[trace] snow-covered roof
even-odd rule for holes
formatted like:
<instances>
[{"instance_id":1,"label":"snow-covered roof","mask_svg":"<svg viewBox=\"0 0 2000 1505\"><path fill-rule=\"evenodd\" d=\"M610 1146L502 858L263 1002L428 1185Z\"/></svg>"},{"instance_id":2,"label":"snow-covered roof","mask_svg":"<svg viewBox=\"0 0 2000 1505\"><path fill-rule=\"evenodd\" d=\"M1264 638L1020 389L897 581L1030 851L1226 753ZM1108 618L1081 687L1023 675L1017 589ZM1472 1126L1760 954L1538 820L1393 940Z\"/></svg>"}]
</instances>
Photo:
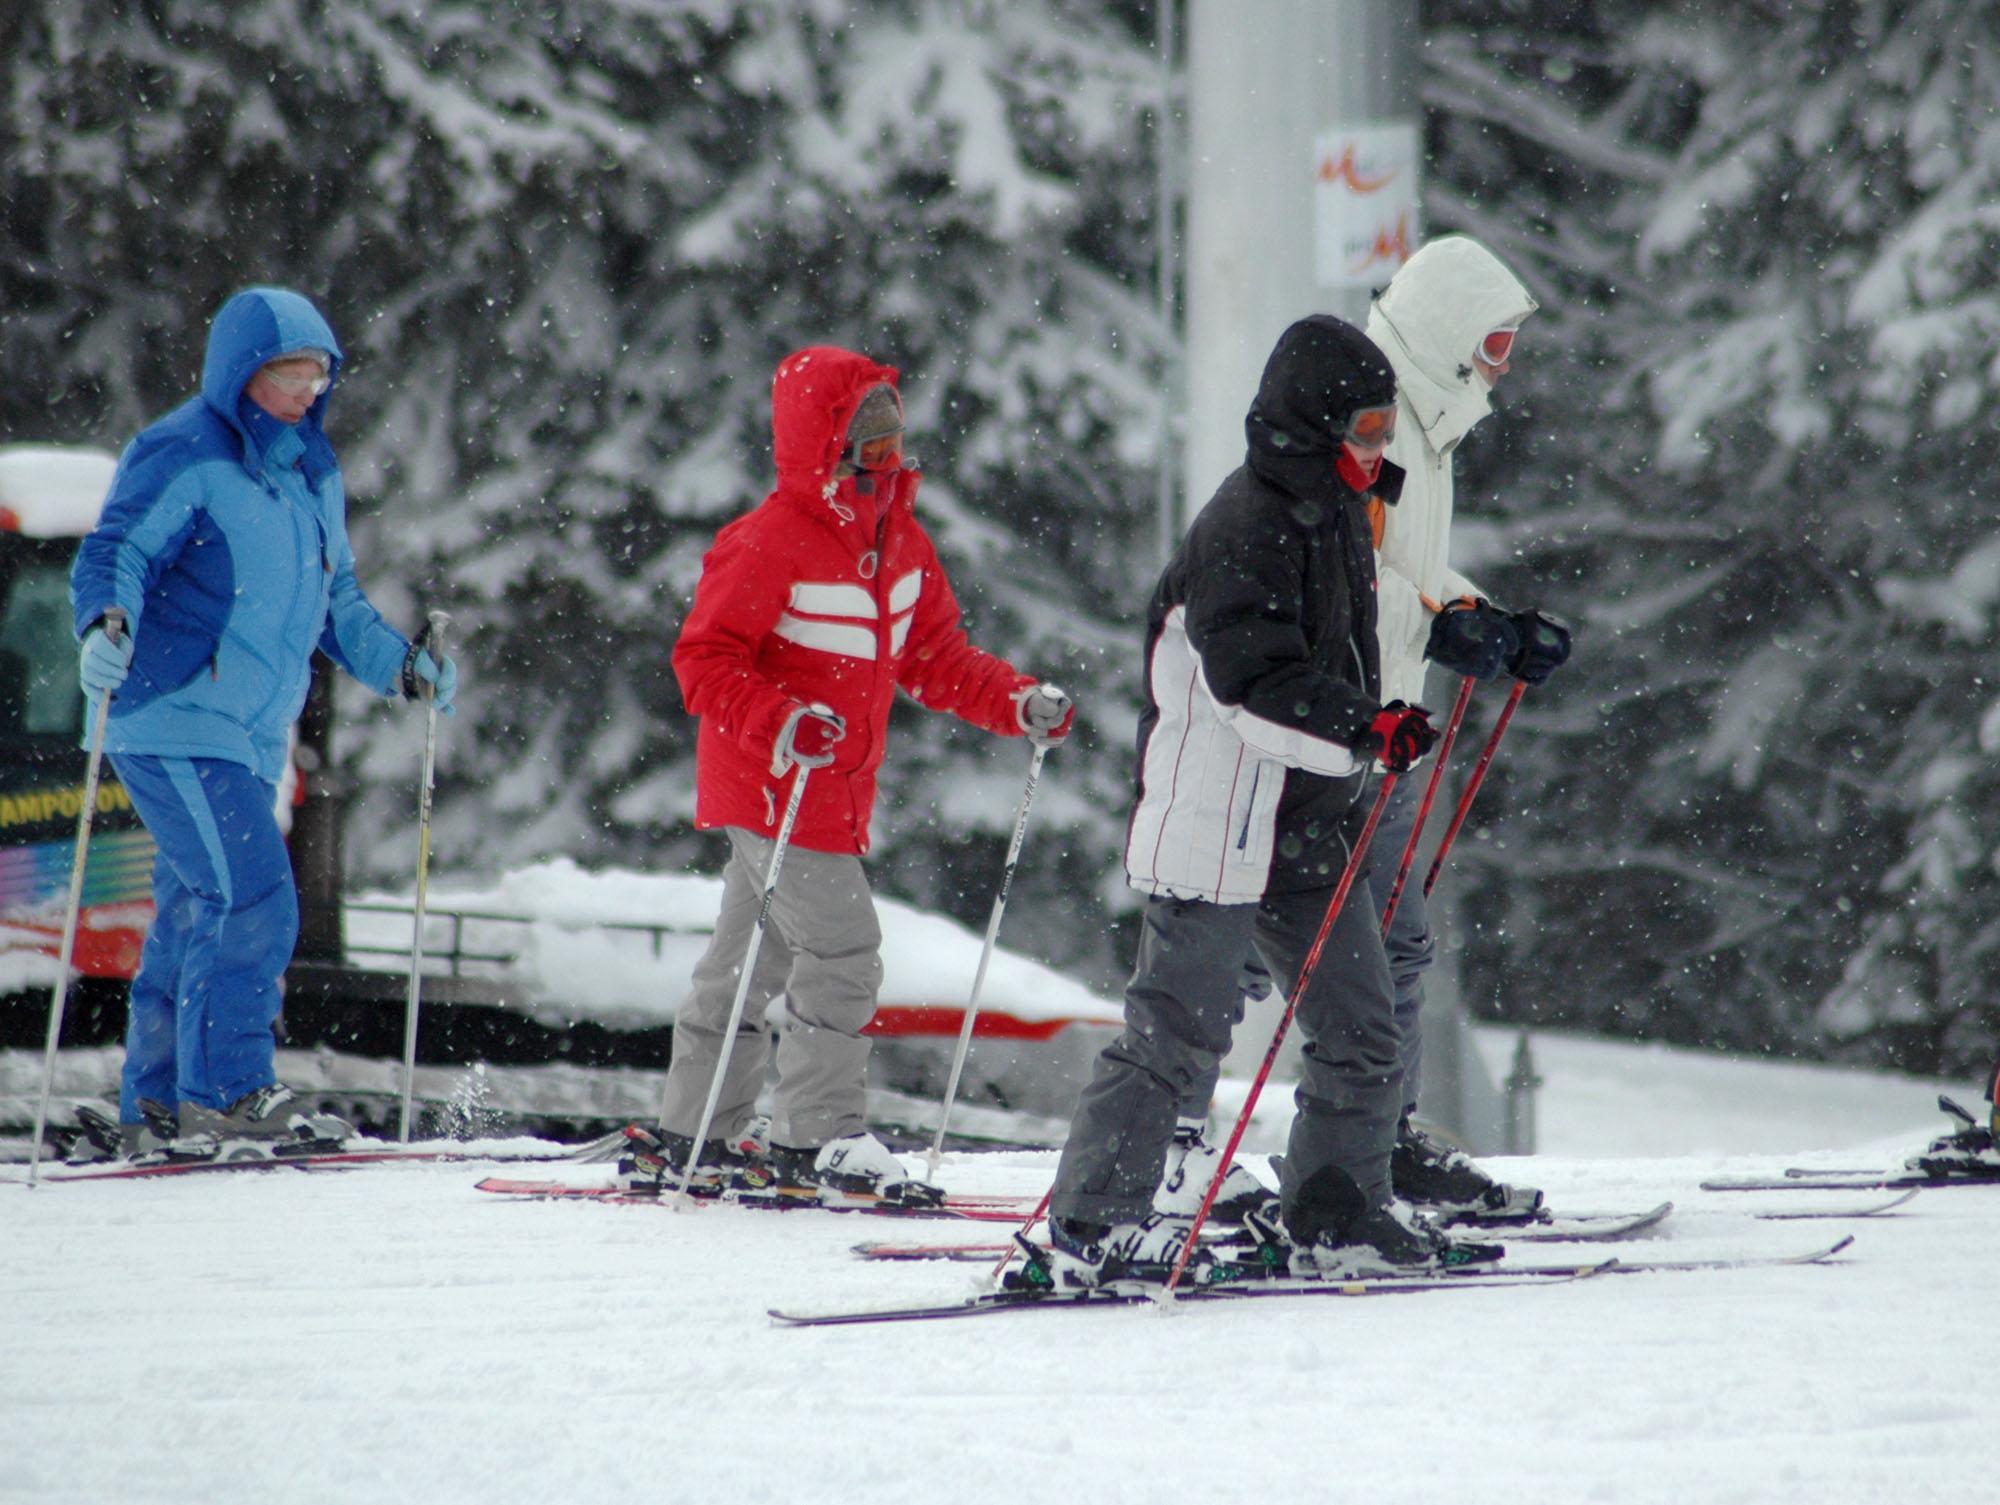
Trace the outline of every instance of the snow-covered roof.
<instances>
[{"instance_id":1,"label":"snow-covered roof","mask_svg":"<svg viewBox=\"0 0 2000 1505\"><path fill-rule=\"evenodd\" d=\"M688 989L691 969L708 944L720 902L721 879L705 875L585 870L568 858L555 858L507 872L496 883L476 884L434 879L429 886L426 953L436 958L455 928L446 914L513 917L463 920L458 940L467 951L510 958L502 973L522 990L509 1004L552 1025L586 1018L615 1028L648 1028L671 1021ZM963 1009L977 968L984 938L951 920L877 895L885 976L879 999L883 1009ZM1047 966L999 945L992 959L981 997L981 1014L1007 1014L1020 1021L1086 1020L1113 1025L1122 1019L1121 1007ZM410 945L410 915L349 910L346 927L349 946L387 952ZM377 892L355 902L408 904L408 894ZM668 927L661 936L634 927L642 926Z\"/></svg>"},{"instance_id":2,"label":"snow-covered roof","mask_svg":"<svg viewBox=\"0 0 2000 1505\"><path fill-rule=\"evenodd\" d=\"M106 452L84 447L18 444L0 446L0 530L41 538L82 537L94 527L110 485L117 459Z\"/></svg>"}]
</instances>

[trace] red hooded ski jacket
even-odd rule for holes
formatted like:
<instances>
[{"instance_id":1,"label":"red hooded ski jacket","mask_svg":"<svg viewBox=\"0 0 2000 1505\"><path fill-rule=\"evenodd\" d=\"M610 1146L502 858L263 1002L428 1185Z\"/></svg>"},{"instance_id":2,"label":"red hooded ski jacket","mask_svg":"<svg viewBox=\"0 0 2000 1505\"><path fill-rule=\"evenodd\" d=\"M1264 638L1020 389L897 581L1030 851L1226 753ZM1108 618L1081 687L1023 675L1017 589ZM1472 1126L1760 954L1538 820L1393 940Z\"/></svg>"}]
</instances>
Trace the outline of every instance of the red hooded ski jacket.
<instances>
[{"instance_id":1,"label":"red hooded ski jacket","mask_svg":"<svg viewBox=\"0 0 2000 1505\"><path fill-rule=\"evenodd\" d=\"M697 828L739 827L774 836L795 776L789 767L773 773L775 743L794 708L824 702L847 726L830 766L813 770L791 840L811 850L859 854L868 850L870 820L892 703L899 684L921 703L1002 735L1022 735L1014 695L1035 680L967 642L957 603L913 506L919 478L915 469L833 480L849 422L868 390L897 380L898 371L836 347L811 347L781 361L773 385L773 424L778 486L757 508L723 528L704 561L693 604L671 657L686 707L700 719L697 748Z\"/></svg>"}]
</instances>

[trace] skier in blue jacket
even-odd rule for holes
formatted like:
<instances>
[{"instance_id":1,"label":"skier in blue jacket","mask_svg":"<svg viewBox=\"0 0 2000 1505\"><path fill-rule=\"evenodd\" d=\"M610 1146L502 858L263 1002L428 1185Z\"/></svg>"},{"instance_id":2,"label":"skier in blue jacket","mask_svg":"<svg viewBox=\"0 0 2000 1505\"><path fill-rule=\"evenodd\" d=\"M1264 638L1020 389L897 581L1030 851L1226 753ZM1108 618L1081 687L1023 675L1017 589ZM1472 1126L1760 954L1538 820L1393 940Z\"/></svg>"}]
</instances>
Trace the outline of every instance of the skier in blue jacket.
<instances>
[{"instance_id":1,"label":"skier in blue jacket","mask_svg":"<svg viewBox=\"0 0 2000 1505\"><path fill-rule=\"evenodd\" d=\"M297 894L275 807L292 725L304 706L316 647L373 691L416 699L428 684L440 710L450 713L457 672L388 625L367 599L355 575L340 467L321 425L343 355L327 322L303 295L257 286L230 297L212 323L199 394L140 433L124 450L97 527L81 544L70 582L85 696L112 695L104 747L159 850L153 877L156 913L133 984L119 1108L126 1152L153 1148L171 1134L195 1152L231 1139L281 1139L304 1131L305 1118L290 1090L275 1081L273 1026L298 930Z\"/></svg>"}]
</instances>

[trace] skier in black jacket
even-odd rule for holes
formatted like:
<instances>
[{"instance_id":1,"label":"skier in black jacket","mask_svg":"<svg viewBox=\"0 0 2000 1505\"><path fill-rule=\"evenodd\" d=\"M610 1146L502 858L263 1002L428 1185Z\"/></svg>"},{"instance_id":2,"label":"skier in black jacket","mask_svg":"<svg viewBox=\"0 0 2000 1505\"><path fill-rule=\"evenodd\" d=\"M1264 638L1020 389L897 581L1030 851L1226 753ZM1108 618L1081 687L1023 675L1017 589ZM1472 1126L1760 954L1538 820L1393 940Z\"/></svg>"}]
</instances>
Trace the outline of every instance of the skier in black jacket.
<instances>
[{"instance_id":1,"label":"skier in black jacket","mask_svg":"<svg viewBox=\"0 0 2000 1505\"><path fill-rule=\"evenodd\" d=\"M1437 740L1422 708L1380 704L1370 495L1393 504L1403 473L1381 457L1394 429L1396 389L1390 363L1359 329L1327 315L1294 323L1273 349L1247 422L1248 456L1198 515L1150 601L1146 649L1147 709L1140 724L1138 792L1125 847L1128 881L1148 896L1135 971L1126 991L1126 1028L1101 1054L1073 1121L1050 1201L1054 1275L1065 1286L1161 1275L1178 1256L1190 1222L1150 1210L1183 1097L1212 1074L1242 1016L1239 965L1253 947L1288 990L1321 923L1359 827L1370 761L1404 772ZM1334 925L1297 1017L1308 1043L1280 1191L1292 1265L1299 1274L1328 1275L1421 1268L1446 1261L1453 1245L1391 1198L1388 1163L1399 1111L1399 1049L1392 984L1368 890L1357 886Z\"/></svg>"}]
</instances>

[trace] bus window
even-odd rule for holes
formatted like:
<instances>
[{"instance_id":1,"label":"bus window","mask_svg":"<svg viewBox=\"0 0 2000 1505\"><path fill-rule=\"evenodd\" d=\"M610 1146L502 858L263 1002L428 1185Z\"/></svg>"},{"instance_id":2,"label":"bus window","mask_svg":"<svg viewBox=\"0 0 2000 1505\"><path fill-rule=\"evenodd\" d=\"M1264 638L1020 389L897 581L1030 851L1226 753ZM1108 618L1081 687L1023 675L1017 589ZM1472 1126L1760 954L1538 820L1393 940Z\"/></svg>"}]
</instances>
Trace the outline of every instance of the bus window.
<instances>
[{"instance_id":1,"label":"bus window","mask_svg":"<svg viewBox=\"0 0 2000 1505\"><path fill-rule=\"evenodd\" d=\"M76 651L72 633L67 567L53 562L23 561L13 573L0 614L0 736L77 736L82 724L81 693L76 680Z\"/></svg>"}]
</instances>

